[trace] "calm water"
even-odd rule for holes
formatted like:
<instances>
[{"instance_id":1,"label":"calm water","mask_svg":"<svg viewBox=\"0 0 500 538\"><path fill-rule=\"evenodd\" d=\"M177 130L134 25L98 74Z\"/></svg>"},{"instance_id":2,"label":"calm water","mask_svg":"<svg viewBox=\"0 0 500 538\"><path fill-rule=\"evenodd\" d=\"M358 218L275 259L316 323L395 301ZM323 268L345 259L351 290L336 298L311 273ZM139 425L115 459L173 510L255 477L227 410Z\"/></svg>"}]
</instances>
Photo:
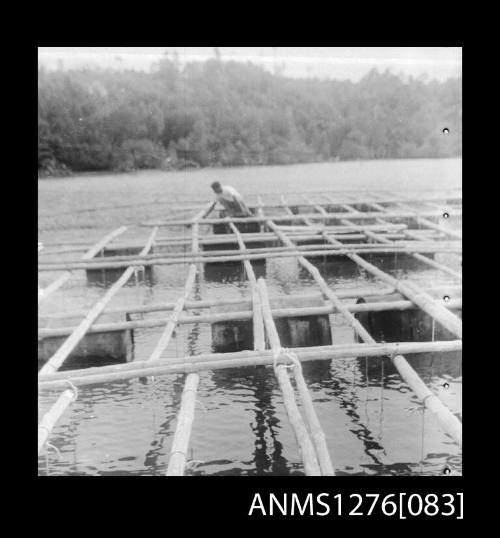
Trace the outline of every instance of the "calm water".
<instances>
[{"instance_id":1,"label":"calm water","mask_svg":"<svg viewBox=\"0 0 500 538\"><path fill-rule=\"evenodd\" d=\"M252 204L258 194L277 201L283 193L291 203L301 201L294 193L309 191L352 191L354 199L365 191L423 195L435 190L461 188L461 159L354 162L208 170L167 173L156 171L124 175L103 175L39 181L39 239L43 241L76 240L96 241L117 226L166 218L179 201L199 206L211 198L210 183L217 179L235 186ZM462 462L460 449L440 428L430 413L413 409L418 402L387 359L376 358L303 364L305 376L338 474L441 474L446 465L460 475ZM184 375L158 377L154 384L143 385L139 380L81 387L78 399L57 424L49 441L60 450L60 458L53 452L39 458L39 474L110 475L114 474L165 475L184 381ZM293 432L287 420L280 391L270 367L222 370L201 373L197 405L190 446L191 463L186 474L205 475L304 474ZM461 353L407 357L421 377L461 419ZM155 266L153 283L127 284L111 302L111 307L177 300L185 281L187 266ZM242 267L233 267L217 272L201 270L192 298L207 299L249 297L250 291ZM318 291L313 280L291 258L267 260L265 270L270 296ZM68 283L41 305L40 315L89 307L104 293L102 286L88 284L84 273L77 271ZM163 357L179 357L212 351L211 332L209 324L181 325ZM325 263L319 258L314 259L330 286L337 290L362 287L386 288L368 275L342 263ZM378 265L400 279L410 278L426 287L460 283L425 265ZM145 358L154 348L162 328L135 331L135 355ZM341 317L334 315L334 344L353 342L353 332ZM39 416L48 410L60 391L44 391L39 396ZM151 228L132 227L119 239L145 239ZM39 285L45 286L57 277L56 273L40 273ZM460 258L448 255L445 262L460 269ZM70 253L58 259L81 257L82 253ZM166 228L159 235L184 233ZM313 200L322 201L320 194L311 194ZM144 314L144 320L162 314ZM86 211L98 206L101 211ZM447 224L460 226L460 221Z\"/></svg>"}]
</instances>

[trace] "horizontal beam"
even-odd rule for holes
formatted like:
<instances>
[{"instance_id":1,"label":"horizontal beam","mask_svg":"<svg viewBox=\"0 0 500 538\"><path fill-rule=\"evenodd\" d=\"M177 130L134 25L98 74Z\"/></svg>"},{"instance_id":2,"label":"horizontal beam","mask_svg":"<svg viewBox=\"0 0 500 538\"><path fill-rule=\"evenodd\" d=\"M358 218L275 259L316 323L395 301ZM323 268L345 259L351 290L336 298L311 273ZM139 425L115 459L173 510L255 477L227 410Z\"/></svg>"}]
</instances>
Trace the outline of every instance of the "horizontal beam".
<instances>
[{"instance_id":1,"label":"horizontal beam","mask_svg":"<svg viewBox=\"0 0 500 538\"><path fill-rule=\"evenodd\" d=\"M74 240L76 241L69 241L55 242L49 247L44 243L44 249L39 255L48 255L84 251L91 242ZM233 233L225 234L207 234L200 236L199 241L200 245L206 245L232 243L238 243L237 236ZM155 240L155 246L174 246L191 245L191 240L184 235L171 235L167 237L162 237ZM272 242L276 241L275 233L263 232L257 233L243 233L245 241ZM357 232L345 232L341 230L329 234L343 240L355 240L364 239L364 234ZM309 231L309 233L295 232L289 232L287 235L292 239L297 241L308 240L321 234L318 232ZM112 248L121 249L130 249L134 248L141 249L142 243L136 241L127 243L115 243ZM403 229L407 226L401 226L401 233L393 232L385 233L384 237L388 239L405 239L408 232ZM433 230L414 230L415 234L425 232L433 233ZM435 237L425 237L430 240L439 238L441 234L435 234ZM55 246L54 250L48 250L51 246ZM423 237L414 237L419 241Z\"/></svg>"},{"instance_id":2,"label":"horizontal beam","mask_svg":"<svg viewBox=\"0 0 500 538\"><path fill-rule=\"evenodd\" d=\"M66 386L69 379L75 386L81 386L107 382L122 381L134 378L195 372L247 366L272 365L275 357L270 349L265 351L245 351L233 353L205 354L184 357L180 359L162 359L155 361L136 361L125 364L57 372L39 376L38 381L38 390L58 388ZM383 343L377 344L357 344L291 348L301 362L315 360L353 360L357 358L388 356L400 354L412 354L462 351L462 340L450 341Z\"/></svg>"},{"instance_id":3,"label":"horizontal beam","mask_svg":"<svg viewBox=\"0 0 500 538\"><path fill-rule=\"evenodd\" d=\"M385 245L375 245L372 243L343 243L337 246L329 244L295 245L293 246L274 246L251 248L244 249L246 254L259 254L281 252L302 251L304 252L318 250L339 250L348 249L364 251L379 248L401 250L413 249L421 251L427 249L444 251L453 250L461 250L461 241L453 241L410 240L395 242L383 239L389 243ZM196 255L199 257L234 256L240 254L234 249L225 249L221 250L213 250L194 253L189 254L177 251L149 254L141 258L141 260L151 260L169 258L176 258ZM126 262L136 260L139 256L136 254L127 254L91 259L88 263L98 264L103 263ZM55 264L59 264L62 262L42 261L38 266L45 267L49 267ZM78 259L64 260L64 264L69 264L84 263L84 260ZM374 232L366 232L366 234L371 234L378 237ZM311 236L307 239L314 239L316 236ZM322 240L321 235L317 240Z\"/></svg>"},{"instance_id":4,"label":"horizontal beam","mask_svg":"<svg viewBox=\"0 0 500 538\"><path fill-rule=\"evenodd\" d=\"M125 232L127 229L126 225L114 230L101 239L94 245L82 256L81 261L84 262L91 259L103 249L108 244L114 239ZM58 277L58 278L45 288L39 292L38 299L38 305L50 295L66 283L71 278L72 272L68 271Z\"/></svg>"},{"instance_id":5,"label":"horizontal beam","mask_svg":"<svg viewBox=\"0 0 500 538\"><path fill-rule=\"evenodd\" d=\"M208 234L199 239L199 245L212 245L233 243L238 245L238 240L234 234ZM46 249L39 253L39 257L46 256L51 256L57 254L66 254L74 252L81 252L86 250L85 246L64 246L51 250ZM277 240L273 233L244 233L244 239L250 242L273 243ZM190 245L190 240L186 238L155 240L155 247L163 246L168 247L180 247ZM332 234L342 240L358 240L366 238L362 233L351 233L341 234ZM134 243L118 243L113 245L113 249L141 249L141 243L136 242ZM289 233L288 235L293 239L297 241L302 241L313 239L317 234L311 234ZM384 238L396 240L403 240L408 238L404 233L385 233ZM431 238L425 238L425 240L434 240ZM416 240L423 240L420 237Z\"/></svg>"},{"instance_id":6,"label":"horizontal beam","mask_svg":"<svg viewBox=\"0 0 500 538\"><path fill-rule=\"evenodd\" d=\"M387 300L400 300L405 297L397 293L394 287L390 287L378 289L371 287L361 287L354 289L339 290L336 294L339 299L349 299L363 297L380 297L394 295L391 297L387 297ZM126 313L130 314L137 313L144 313L173 310L177 302L160 302L143 305L124 307L122 306L105 309L105 313ZM233 299L202 300L190 301L186 301L185 305L185 309L194 310L211 308L215 306L243 305L249 308L252 306L252 300L243 298L237 298ZM450 286L440 286L425 288L425 292L440 295L461 295L462 289L461 285L454 285ZM300 300L323 300L323 294L317 293L277 296L271 297L271 302L281 301L285 301L289 299ZM72 318L86 315L88 311L82 309L57 313L52 313L42 316L47 320Z\"/></svg>"},{"instance_id":7,"label":"horizontal beam","mask_svg":"<svg viewBox=\"0 0 500 538\"><path fill-rule=\"evenodd\" d=\"M240 321L252 318L252 310L230 312L214 313L203 315L180 315L177 320L177 324L217 323L228 321ZM86 333L97 333L150 328L164 326L171 318L152 319L101 324L94 324ZM401 301L373 302L363 303L345 306L351 313L370 312L414 310L419 308L412 301L402 300ZM303 316L317 316L338 313L338 309L334 305L328 304L324 306L295 308L281 308L271 310L274 318L285 318ZM38 330L38 339L42 340L49 337L59 337L71 334L75 327L63 327L61 328L43 328ZM445 308L452 309L462 309L462 299L453 299L446 302L441 300Z\"/></svg>"},{"instance_id":8,"label":"horizontal beam","mask_svg":"<svg viewBox=\"0 0 500 538\"><path fill-rule=\"evenodd\" d=\"M331 248L327 245L316 245L314 249L291 249L284 251L267 251L263 253L252 254L250 250L225 256L186 255L181 257L161 257L150 259L138 256L122 261L109 262L97 260L90 262L73 262L49 263L39 264L38 271L42 272L78 270L121 269L121 268L138 266L143 267L155 265L171 265L191 263L211 263L234 262L246 260L252 260L293 257L304 255L311 257L334 256L347 256L358 253L363 254L411 254L416 252L427 253L461 253L461 247L448 245L441 246L437 243L433 245L414 247L407 246L403 247L367 245L362 247L358 245L347 248L343 245L338 245Z\"/></svg>"},{"instance_id":9,"label":"horizontal beam","mask_svg":"<svg viewBox=\"0 0 500 538\"><path fill-rule=\"evenodd\" d=\"M286 222L292 220L298 220L307 219L319 221L332 220L338 219L347 216L351 219L374 219L382 216L386 219L393 218L415 218L417 213L419 217L442 217L441 213L435 210L413 211L405 211L402 210L383 213L379 211L373 212L343 212L330 213L326 215L315 213L309 213L293 215L271 215L267 217L261 217L257 216L251 217L215 218L205 219L199 223L205 225L218 224L222 224L230 222L236 223L265 222L270 219L276 222ZM192 219L184 219L182 220L163 221L146 223L140 223L140 226L148 226L152 227L157 226L161 227L170 226L190 225L193 223ZM462 209L455 209L453 214L457 216L462 214Z\"/></svg>"}]
</instances>

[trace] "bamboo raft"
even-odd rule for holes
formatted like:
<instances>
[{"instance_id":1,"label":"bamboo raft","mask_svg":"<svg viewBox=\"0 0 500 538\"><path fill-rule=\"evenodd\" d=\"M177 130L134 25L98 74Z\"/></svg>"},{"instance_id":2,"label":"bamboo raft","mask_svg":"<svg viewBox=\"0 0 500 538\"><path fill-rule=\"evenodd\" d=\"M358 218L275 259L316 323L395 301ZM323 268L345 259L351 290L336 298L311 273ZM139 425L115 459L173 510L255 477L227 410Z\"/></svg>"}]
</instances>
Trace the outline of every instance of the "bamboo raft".
<instances>
[{"instance_id":1,"label":"bamboo raft","mask_svg":"<svg viewBox=\"0 0 500 538\"><path fill-rule=\"evenodd\" d=\"M461 218L461 193L436 193L432 196L404 197L386 193L321 193L311 192L293 195L293 202L278 194L265 202L259 196L251 206L254 216L246 218L210 218L211 204L201 206L185 205L185 210L199 210L191 219L171 217L163 221L137 223L135 230L153 227L145 242L118 242L131 227L123 226L111 231L94 244L84 241L45 242L43 251L39 253L39 272L61 273L39 293L39 306L80 271L118 271L119 277L90 309L59 312L46 318L60 326L38 327L39 342L61 337L62 342L39 370L38 390L61 389L60 395L40 422L38 430L38 453L43 451L58 420L77 398L76 387L138 378L187 373L166 473L170 476L185 474L201 371L248 366L272 366L282 394L285 409L297 441L305 475L335 476L335 460L329 448L302 371L302 363L313 360L352 360L362 357L389 357L399 374L424 407L433 413L444 432L458 445L462 445L462 423L425 384L403 355L425 353L443 353L461 350L462 320L453 312L461 309L461 271L433 258L437 253L461 257L461 231L449 225L448 218ZM177 328L183 324L243 322L251 322L254 343L247 350L167 359L162 357ZM148 357L133 357L132 362L79 369L59 370L84 339L153 327L164 329ZM138 269L159 265L183 265L186 275L184 288L177 301L126 307L110 307L110 303ZM446 340L377 342L359 316L384 312L419 312L426 315L451 336ZM280 320L308 316L327 316L334 313L341 315L359 341L347 344L335 344L332 325L329 344L283 348L278 328ZM202 267L210 263L241 263L249 286L250 296L237 300L190 300ZM289 297L269 296L265 278L256 275L253 264L281 258L294 260L316 282L317 292ZM423 289L411 280L400 281L376 265L377 256L407 256L451 279L446 286ZM387 287L340 290L332 288L311 260L317 257L336 261L347 260ZM159 238L159 229L190 229L190 237L172 234ZM131 314L161 312L161 317L133 321ZM127 315L126 321L98 322L106 315ZM52 257L84 251L82 258L59 260ZM346 303L345 299L357 299L356 304ZM297 406L296 393L302 406Z\"/></svg>"}]
</instances>

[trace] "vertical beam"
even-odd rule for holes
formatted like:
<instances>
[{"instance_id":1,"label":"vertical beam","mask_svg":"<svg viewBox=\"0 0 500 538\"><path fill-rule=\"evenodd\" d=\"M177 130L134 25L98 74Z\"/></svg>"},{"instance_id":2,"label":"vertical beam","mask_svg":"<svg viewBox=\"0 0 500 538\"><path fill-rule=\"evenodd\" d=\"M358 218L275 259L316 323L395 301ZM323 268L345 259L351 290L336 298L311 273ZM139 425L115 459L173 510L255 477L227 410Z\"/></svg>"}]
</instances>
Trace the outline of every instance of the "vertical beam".
<instances>
[{"instance_id":1,"label":"vertical beam","mask_svg":"<svg viewBox=\"0 0 500 538\"><path fill-rule=\"evenodd\" d=\"M250 260L243 260L245 271L250 284L252 296L253 320L254 350L258 350L260 351L265 349L265 342L264 327L262 315L260 298L257 287L257 280L252 266ZM231 221L230 226L237 239L239 246L241 252L245 252L247 249L240 233L236 226Z\"/></svg>"},{"instance_id":2,"label":"vertical beam","mask_svg":"<svg viewBox=\"0 0 500 538\"><path fill-rule=\"evenodd\" d=\"M180 411L177 417L177 423L168 463L166 476L183 476L187 459L187 454L194 416L197 390L199 382L199 375L192 373L187 375L182 395Z\"/></svg>"},{"instance_id":3,"label":"vertical beam","mask_svg":"<svg viewBox=\"0 0 500 538\"><path fill-rule=\"evenodd\" d=\"M306 475L313 476L319 476L322 474L315 449L298 408L291 383L287 371L287 366L281 364L275 365L275 373L282 392L285 408L297 441L303 462ZM268 297L264 279L259 277L258 284L258 288L261 301L263 317L269 342L274 353L278 356L282 348L278 334L272 316Z\"/></svg>"},{"instance_id":4,"label":"vertical beam","mask_svg":"<svg viewBox=\"0 0 500 538\"><path fill-rule=\"evenodd\" d=\"M199 383L199 375L195 373L189 373L186 378L181 401L181 406L177 419L177 423L170 453L166 476L180 476L184 475L190 438L194 419L196 396ZM156 360L167 346L180 314L191 291L194 284L197 270L196 264L191 264L189 270L183 296L177 301L172 315L158 343L149 360ZM209 204L206 209L201 210L193 219L192 230L192 243L191 250L192 254L197 254L199 249L199 221L207 215L213 208L213 204Z\"/></svg>"}]
</instances>

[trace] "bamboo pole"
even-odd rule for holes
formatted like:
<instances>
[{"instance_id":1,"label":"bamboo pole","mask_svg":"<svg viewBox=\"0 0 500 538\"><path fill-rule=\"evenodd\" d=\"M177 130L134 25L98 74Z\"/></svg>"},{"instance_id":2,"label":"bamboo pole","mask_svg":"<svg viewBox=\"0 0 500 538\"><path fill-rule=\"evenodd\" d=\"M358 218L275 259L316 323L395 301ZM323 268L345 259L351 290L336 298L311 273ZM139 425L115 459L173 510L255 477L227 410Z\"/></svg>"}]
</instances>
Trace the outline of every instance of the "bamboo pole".
<instances>
[{"instance_id":1,"label":"bamboo pole","mask_svg":"<svg viewBox=\"0 0 500 538\"><path fill-rule=\"evenodd\" d=\"M181 407L177 419L177 424L172 445L166 476L183 476L187 459L187 452L194 418L197 388L199 384L199 374L190 372L186 378L181 401ZM149 358L150 362L160 358L161 352L166 348L181 311L185 306L185 301L191 292L194 285L197 270L196 265L192 264L189 270L185 288L184 295L180 298L172 316L155 350ZM197 254L199 247L199 226L198 221L205 217L213 207L211 203L207 208L201 211L195 218L192 227L192 253Z\"/></svg>"},{"instance_id":2,"label":"bamboo pole","mask_svg":"<svg viewBox=\"0 0 500 538\"><path fill-rule=\"evenodd\" d=\"M198 374L194 373L190 373L186 378L182 395L180 411L177 417L177 424L168 462L167 476L183 476L187 459L187 454L192 426L194 419L196 396L199 380Z\"/></svg>"},{"instance_id":3,"label":"bamboo pole","mask_svg":"<svg viewBox=\"0 0 500 538\"><path fill-rule=\"evenodd\" d=\"M200 245L210 245L234 243L237 244L237 240L231 232L227 234L206 234L201 237L199 241ZM63 254L86 251L88 247L84 246L73 245L55 248L51 250L46 248L37 255L48 257L58 254ZM159 239L155 240L155 246L176 247L184 247L191 244L191 240L183 237L178 238L164 239ZM245 233L245 240L264 243L275 242L275 236L271 233ZM363 239L364 235L360 233L346 233L338 232L333 234L343 240L354 240ZM300 232L293 232L288 229L290 237L299 241L311 239L315 235L310 233L301 235ZM117 243L113 246L117 249L138 249L142 248L142 244L136 243ZM386 233L387 238L392 239L404 240L406 231L402 229L400 233Z\"/></svg>"},{"instance_id":4,"label":"bamboo pole","mask_svg":"<svg viewBox=\"0 0 500 538\"><path fill-rule=\"evenodd\" d=\"M252 298L252 314L253 324L254 346L254 350L261 351L265 349L264 325L262 316L260 295L258 293L256 277L250 261L246 260L243 262L246 274L251 288ZM247 250L245 244L239 231L233 223L230 223L230 227L238 240L239 247L241 252L245 252Z\"/></svg>"},{"instance_id":5,"label":"bamboo pole","mask_svg":"<svg viewBox=\"0 0 500 538\"><path fill-rule=\"evenodd\" d=\"M364 250L370 250L374 249L374 245L369 244L349 243L342 243L342 247L334 248L334 245L296 245L293 247L263 247L248 249L243 249L251 254L295 251L326 250L339 250L343 249ZM400 241L397 243L388 242L396 250L403 250L408 248L421 250L427 248L433 251L438 250L456 250L460 245L456 242L412 240L413 241ZM113 264L117 262L125 262L137 260L137 254L130 254L128 255L108 256L104 259L96 259L91 263L98 264ZM191 253L197 257L211 258L217 256L231 256L235 255L235 251L226 249L224 250L214 250ZM175 258L180 258L180 252L171 252L157 253L146 256L142 259L149 260ZM60 264L60 262L44 262L39 264L46 270ZM70 264L78 264L82 260L67 260L63 263ZM305 239L314 239L315 235L303 237ZM284 227L277 227L283 231L289 231ZM360 239L365 236L360 234ZM300 240L295 237L294 240Z\"/></svg>"},{"instance_id":6,"label":"bamboo pole","mask_svg":"<svg viewBox=\"0 0 500 538\"><path fill-rule=\"evenodd\" d=\"M227 321L239 321L253 318L253 310L242 310L200 315L180 315L177 319L178 324L216 323ZM373 302L345 305L351 313L414 310L420 308L408 299L391 301ZM163 327L165 323L164 317L148 320L142 320L97 324L88 329L87 334L159 327ZM337 307L329 303L322 306L285 308L272 308L273 317L278 318L325 315L338 313ZM59 328L43 328L38 330L38 339L42 340L46 338L66 336L72 333L77 327L61 327ZM438 299L446 309L462 309L462 298L448 300ZM300 297L321 299L322 295L318 294L312 295L297 296Z\"/></svg>"},{"instance_id":7,"label":"bamboo pole","mask_svg":"<svg viewBox=\"0 0 500 538\"><path fill-rule=\"evenodd\" d=\"M310 428L311 436L317 455L321 470L323 476L334 476L335 474L326 442L326 438L314 408L312 399L304 378L300 369L295 367L292 370L298 392L302 401L305 415Z\"/></svg>"},{"instance_id":8,"label":"bamboo pole","mask_svg":"<svg viewBox=\"0 0 500 538\"><path fill-rule=\"evenodd\" d=\"M70 389L66 389L59 397L51 408L43 417L38 427L38 453L39 455L55 425L67 408L76 398L76 393Z\"/></svg>"},{"instance_id":9,"label":"bamboo pole","mask_svg":"<svg viewBox=\"0 0 500 538\"><path fill-rule=\"evenodd\" d=\"M39 390L46 389L60 388L66 386L69 379L75 386L81 386L108 382L123 381L140 377L166 375L251 366L266 365L272 365L274 361L272 351L244 351L236 353L206 354L185 357L177 363L171 359L163 359L156 361L140 361L116 365L57 372L40 376L38 380ZM400 354L439 353L462 351L462 340L452 340L450 341L386 343L372 344L359 344L324 346L317 346L310 348L293 348L292 350L301 362L305 362L313 360L355 360L361 357L376 357Z\"/></svg>"},{"instance_id":10,"label":"bamboo pole","mask_svg":"<svg viewBox=\"0 0 500 538\"><path fill-rule=\"evenodd\" d=\"M264 285L265 298L267 302L263 304L262 299L263 295L259 290L254 272L250 262L245 260L245 269L251 286L252 294L254 338L254 350L262 352L265 348L263 309L270 311L269 299ZM320 474L323 469L324 462L329 463L325 468L323 474L330 475L335 475L326 449L326 456L322 447L327 445L321 437L322 431L314 411L311 413L307 408L306 415L311 424L313 440L316 445L320 444L320 451L318 455L318 462L321 469L316 468L316 463L309 457L305 457L304 450L310 449L310 444L305 437L299 443L299 447L303 456L304 465L307 474ZM288 415L294 417L296 438L299 442L299 437L304 435L301 418L296 405L292 389L286 371L278 366L275 371L283 396ZM245 251L245 245L239 232L233 223L229 224L237 236L240 250ZM305 401L309 395L302 376L299 372L302 383L298 389ZM260 206L258 211L263 212Z\"/></svg>"},{"instance_id":11,"label":"bamboo pole","mask_svg":"<svg viewBox=\"0 0 500 538\"><path fill-rule=\"evenodd\" d=\"M306 416L311 432L311 436L323 476L333 476L335 474L326 443L324 433L315 411L311 397L301 371L301 369L293 368L293 372L297 388L304 406ZM259 286L262 287L261 295L265 296L265 301L261 307L271 314L268 323L271 323L275 330L274 320L268 297L264 279L260 279ZM289 211L285 198L282 196L281 198L284 208ZM278 339L274 343L282 347ZM276 337L278 332L275 332Z\"/></svg>"},{"instance_id":12,"label":"bamboo pole","mask_svg":"<svg viewBox=\"0 0 500 538\"><path fill-rule=\"evenodd\" d=\"M462 423L425 384L415 371L401 354L393 356L393 362L404 380L409 385L426 408L430 410L438 420L445 432L447 432L460 447L462 446Z\"/></svg>"},{"instance_id":13,"label":"bamboo pole","mask_svg":"<svg viewBox=\"0 0 500 538\"><path fill-rule=\"evenodd\" d=\"M312 439L312 448L316 455L320 470L320 474L324 476L334 476L335 474L326 443L325 435L322 429L315 411L312 399L302 373L302 368L299 363L299 367L296 365L292 368L294 377L304 410L311 437L305 447L299 443L301 447L301 451L304 457L304 448L310 450L310 439ZM272 315L265 280L259 277L258 283L258 287L262 308L262 313L272 351L277 355L281 349L281 344ZM293 399L293 402L288 401L288 404L293 403L292 410L294 405L298 413L292 388L285 365L279 363L275 368L276 375L281 385L285 386L287 390Z\"/></svg>"},{"instance_id":14,"label":"bamboo pole","mask_svg":"<svg viewBox=\"0 0 500 538\"><path fill-rule=\"evenodd\" d=\"M322 474L315 449L298 408L291 383L287 371L286 366L282 364L278 364L275 368L275 373L282 392L285 408L291 425L295 435L303 462L306 475L315 476L319 476ZM270 345L274 354L278 353L281 348L280 340L271 314L264 280L259 277L257 283L261 304L263 320Z\"/></svg>"},{"instance_id":15,"label":"bamboo pole","mask_svg":"<svg viewBox=\"0 0 500 538\"><path fill-rule=\"evenodd\" d=\"M417 218L417 222L425 226L439 231L447 235L458 239L462 239L462 235L460 232L453 230L447 228L439 225L425 218L418 216ZM459 213L455 210L454 213L456 215ZM459 214L461 215L461 210Z\"/></svg>"},{"instance_id":16,"label":"bamboo pole","mask_svg":"<svg viewBox=\"0 0 500 538\"><path fill-rule=\"evenodd\" d=\"M460 247L436 244L424 246L392 246L354 245L347 248L344 244L338 242L335 249L326 245L312 245L276 252L272 250L256 254L251 253L247 254L240 253L225 256L193 255L182 257L161 257L143 260L139 257L133 257L128 261L111 262L107 261L60 263L51 263L39 264L38 272L46 272L66 270L113 269L120 269L125 266L132 267L136 266L171 265L190 263L217 263L248 260L266 259L288 257L294 257L303 252L310 257L317 256L344 256L354 253L379 254L424 252L429 253L443 252L454 253L461 253Z\"/></svg>"},{"instance_id":17,"label":"bamboo pole","mask_svg":"<svg viewBox=\"0 0 500 538\"><path fill-rule=\"evenodd\" d=\"M172 310L175 306L176 302L161 302L144 305L123 307L125 306L121 306L105 309L105 313L148 313ZM349 299L363 297L384 296L394 295L396 291L393 287L389 287L378 289L371 287L341 290L337 291L337 296L342 299ZM240 304L249 307L251 306L251 299L239 298L227 299L185 301L185 310L195 309L205 309L217 306L222 306ZM456 294L461 295L462 285L453 285L449 286L436 286L423 289L428 293L432 293L440 295L445 294ZM71 318L86 315L88 310L75 310L63 312L46 314L43 318L49 320ZM271 302L289 299L307 300L314 299L321 299L322 293L309 293L305 294L278 296L271 297ZM387 297L387 299L401 300L402 296L396 293L397 297Z\"/></svg>"},{"instance_id":18,"label":"bamboo pole","mask_svg":"<svg viewBox=\"0 0 500 538\"><path fill-rule=\"evenodd\" d=\"M155 367L204 364L214 361L244 361L262 358L274 360L274 352L270 350L264 350L259 352L251 350L234 352L222 353L206 353L197 355L174 358L163 358L153 361L148 361L147 358L131 362L84 368L76 370L64 370L40 376L38 382L40 387L49 381L63 381L67 383L77 377L93 377L104 374L147 371ZM298 357L300 361L329 359L336 360L347 360L353 358L389 355L397 353L431 353L457 351L462 351L462 340L448 341L381 343L370 344L354 342L330 345L290 348Z\"/></svg>"},{"instance_id":19,"label":"bamboo pole","mask_svg":"<svg viewBox=\"0 0 500 538\"><path fill-rule=\"evenodd\" d=\"M127 283L134 271L134 267L128 267L121 276L97 303L90 310L82 321L61 346L40 370L38 375L42 375L47 373L56 371L63 363L76 346L85 335L87 331L103 312L107 304L118 291ZM157 232L159 228L155 228L151 233L143 250L141 251L141 255L145 254L150 250Z\"/></svg>"},{"instance_id":20,"label":"bamboo pole","mask_svg":"<svg viewBox=\"0 0 500 538\"><path fill-rule=\"evenodd\" d=\"M437 232L433 229L423 228L425 229L411 230L405 230L401 232L407 237L411 239L422 240L439 241L443 240L444 236L441 232ZM389 239L392 239L388 234L384 235Z\"/></svg>"},{"instance_id":21,"label":"bamboo pole","mask_svg":"<svg viewBox=\"0 0 500 538\"><path fill-rule=\"evenodd\" d=\"M94 257L104 246L128 229L125 225L113 231L101 239L94 245L82 256L81 261L87 261ZM72 272L68 271L61 275L54 281L39 293L38 298L38 304L39 304L55 291L58 289L71 278Z\"/></svg>"},{"instance_id":22,"label":"bamboo pole","mask_svg":"<svg viewBox=\"0 0 500 538\"><path fill-rule=\"evenodd\" d=\"M206 245L232 243L237 243L237 240L233 233L221 234L212 234L208 233L201 236L199 241L200 245ZM191 239L181 235L170 235L167 237L163 237L155 239L155 245L160 246L176 246L191 245ZM63 252L86 251L91 243L87 241L83 243L79 241L70 241L59 244L55 243L54 246L61 249L68 248ZM267 242L275 242L275 234L266 232L244 233L246 241ZM331 234L337 236L343 239L362 239L364 236L358 232L346 233L340 230ZM116 243L115 247L118 249L137 248L142 248L142 243L134 242L127 243ZM298 240L304 240L309 239L315 235L310 233L304 234L297 232L290 232L288 235L292 238ZM386 237L396 239L404 239L403 233L407 232L404 225L399 225L400 233L394 232L389 232ZM56 250L51 250L44 244L43 254L51 255L58 253Z\"/></svg>"},{"instance_id":23,"label":"bamboo pole","mask_svg":"<svg viewBox=\"0 0 500 538\"><path fill-rule=\"evenodd\" d=\"M176 303L165 328L152 353L151 352L150 360L155 360L159 358L161 354L167 347L174 330L178 322L181 313L184 309L186 299L190 294L195 281L197 269L195 264L191 264L189 269L183 294Z\"/></svg>"},{"instance_id":24,"label":"bamboo pole","mask_svg":"<svg viewBox=\"0 0 500 538\"><path fill-rule=\"evenodd\" d=\"M157 222L140 223L140 226L152 227L157 226L161 227L190 225L194 221L187 219L180 219L167 222L163 221ZM400 210L391 212L386 214L386 218L406 218L415 216L413 211ZM265 222L267 217L234 217L230 220L235 223L256 222ZM350 218L368 219L377 218L379 212L359 212L355 214L349 214ZM336 217L329 214L327 218L316 213L299 215L312 220L324 221ZM210 219L204 219L203 224L207 225L228 223L226 218L212 218ZM420 215L434 217L440 214L434 210L421 211ZM289 216L272 216L272 219L277 222L290 220ZM461 209L456 209L454 212L455 215L461 215Z\"/></svg>"},{"instance_id":25,"label":"bamboo pole","mask_svg":"<svg viewBox=\"0 0 500 538\"><path fill-rule=\"evenodd\" d=\"M393 361L401 376L422 401L425 407L429 408L435 415L443 428L460 446L462 442L461 423L451 412L426 386L404 357L398 353L397 361ZM362 325L337 297L327 284L316 267L300 255L299 261L311 274L319 286L324 295L329 299L353 329L364 342L372 344L376 343L374 339ZM413 298L407 294L413 291L408 287L406 295L419 306L426 306L428 313L432 312L439 316L439 320L444 318L439 310L440 305L429 296L424 295L421 300L423 292L413 294ZM269 226L274 229L280 239L286 244L292 243L285 235L275 228L271 220ZM369 264L374 269L377 276L381 273L384 277L389 276ZM454 327L451 323L446 322L447 327ZM443 309L448 314L452 314L447 310ZM461 338L461 326L459 335ZM426 298L429 297L432 303ZM368 263L361 259L364 263Z\"/></svg>"}]
</instances>

